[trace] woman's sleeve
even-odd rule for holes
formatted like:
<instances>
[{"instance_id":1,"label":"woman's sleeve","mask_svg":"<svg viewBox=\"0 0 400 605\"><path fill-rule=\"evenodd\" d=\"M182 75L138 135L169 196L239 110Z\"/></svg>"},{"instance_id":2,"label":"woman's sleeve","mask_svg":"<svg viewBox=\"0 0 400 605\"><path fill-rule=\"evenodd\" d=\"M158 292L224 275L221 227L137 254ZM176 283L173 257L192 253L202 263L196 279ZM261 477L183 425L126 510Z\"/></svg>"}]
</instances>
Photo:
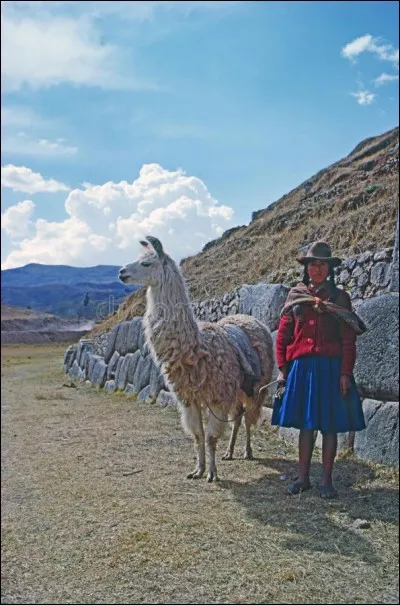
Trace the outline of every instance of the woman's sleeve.
<instances>
[{"instance_id":1,"label":"woman's sleeve","mask_svg":"<svg viewBox=\"0 0 400 605\"><path fill-rule=\"evenodd\" d=\"M282 316L279 323L277 335L276 340L276 357L277 365L279 369L287 363L286 354L286 350L288 345L293 341L294 333L294 320L293 315L291 312Z\"/></svg>"},{"instance_id":2,"label":"woman's sleeve","mask_svg":"<svg viewBox=\"0 0 400 605\"><path fill-rule=\"evenodd\" d=\"M340 334L342 346L342 355L341 374L352 376L356 358L356 334L354 330L348 326L346 322L340 320ZM352 310L351 300L348 294L344 290L341 303L346 309Z\"/></svg>"}]
</instances>

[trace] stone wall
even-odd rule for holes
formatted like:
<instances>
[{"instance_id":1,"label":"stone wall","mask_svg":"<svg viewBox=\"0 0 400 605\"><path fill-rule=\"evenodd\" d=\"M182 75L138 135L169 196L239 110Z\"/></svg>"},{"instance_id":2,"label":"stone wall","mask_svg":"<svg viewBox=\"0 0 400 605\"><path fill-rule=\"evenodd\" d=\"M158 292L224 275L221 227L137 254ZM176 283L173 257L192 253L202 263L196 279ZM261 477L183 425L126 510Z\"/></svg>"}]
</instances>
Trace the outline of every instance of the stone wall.
<instances>
[{"instance_id":1,"label":"stone wall","mask_svg":"<svg viewBox=\"0 0 400 605\"><path fill-rule=\"evenodd\" d=\"M346 289L349 293L356 309L362 300L384 293L388 291L391 278L391 271L393 256L393 248L388 248L376 253L367 251L360 255L351 257L345 260L336 272L336 278L337 284Z\"/></svg>"},{"instance_id":2,"label":"stone wall","mask_svg":"<svg viewBox=\"0 0 400 605\"><path fill-rule=\"evenodd\" d=\"M114 327L106 336L101 338L97 336L95 340L83 339L76 345L71 345L67 350L64 357L64 371L73 378L81 382L88 381L97 388L104 388L110 392L122 391L140 401L155 402L163 406L175 404L175 399L172 393L167 391L162 374L150 355L144 336L142 325L142 318L137 317L130 321L123 322Z\"/></svg>"},{"instance_id":3,"label":"stone wall","mask_svg":"<svg viewBox=\"0 0 400 605\"><path fill-rule=\"evenodd\" d=\"M279 321L279 314L287 296L288 288L280 284L272 284L261 283L252 285L245 285L219 297L214 298L204 301L196 301L192 303L193 310L197 320L214 322L224 317L238 313L251 315L266 324L271 331L277 328Z\"/></svg>"},{"instance_id":4,"label":"stone wall","mask_svg":"<svg viewBox=\"0 0 400 605\"><path fill-rule=\"evenodd\" d=\"M390 272L390 278L389 291L394 292L399 292L399 215L397 221L397 226L395 236L395 242L393 254L393 258L391 267Z\"/></svg>"},{"instance_id":5,"label":"stone wall","mask_svg":"<svg viewBox=\"0 0 400 605\"><path fill-rule=\"evenodd\" d=\"M217 321L223 317L230 315L237 314L239 311L240 300L239 287L227 293L220 297L217 297L202 301L194 301L192 305L194 313L197 319L203 321Z\"/></svg>"}]
</instances>

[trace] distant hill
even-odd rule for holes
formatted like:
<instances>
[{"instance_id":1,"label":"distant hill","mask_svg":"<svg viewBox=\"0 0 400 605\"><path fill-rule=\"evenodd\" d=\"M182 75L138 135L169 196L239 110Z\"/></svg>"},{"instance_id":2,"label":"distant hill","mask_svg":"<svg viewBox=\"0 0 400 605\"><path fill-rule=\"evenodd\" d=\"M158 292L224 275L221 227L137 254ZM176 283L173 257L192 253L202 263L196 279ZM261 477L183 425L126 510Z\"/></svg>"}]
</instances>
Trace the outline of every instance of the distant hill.
<instances>
[{"instance_id":1,"label":"distant hill","mask_svg":"<svg viewBox=\"0 0 400 605\"><path fill-rule=\"evenodd\" d=\"M119 266L101 265L86 268L63 265L48 265L35 263L31 263L21 267L1 271L2 286L41 286L53 284L62 284L66 285L84 283L93 283L98 284L109 283L118 281Z\"/></svg>"},{"instance_id":2,"label":"distant hill","mask_svg":"<svg viewBox=\"0 0 400 605\"><path fill-rule=\"evenodd\" d=\"M118 281L118 273L120 267L101 265L95 267L81 268L62 265L46 265L31 263L26 266L2 271L2 304L23 307L37 311L68 317L84 317L88 319L101 319L116 310L126 296L136 290L137 286L127 286Z\"/></svg>"},{"instance_id":3,"label":"distant hill","mask_svg":"<svg viewBox=\"0 0 400 605\"><path fill-rule=\"evenodd\" d=\"M23 307L17 307L4 304L1 304L1 321L28 320L33 320L38 318L55 319L52 315L31 310ZM59 318L56 319L60 320Z\"/></svg>"},{"instance_id":4,"label":"distant hill","mask_svg":"<svg viewBox=\"0 0 400 605\"><path fill-rule=\"evenodd\" d=\"M76 318L72 319L58 317L54 315L31 310L24 308L1 304L1 342L2 346L6 344L28 344L51 343L70 343L75 342L89 331L94 326L94 321L85 319L79 323Z\"/></svg>"},{"instance_id":5,"label":"distant hill","mask_svg":"<svg viewBox=\"0 0 400 605\"><path fill-rule=\"evenodd\" d=\"M94 321L92 320L78 323L76 318L71 318L59 317L55 315L32 310L25 308L1 304L1 327L2 333L6 331L29 330L29 331L38 330L47 330L70 331L89 329L94 325Z\"/></svg>"}]
</instances>

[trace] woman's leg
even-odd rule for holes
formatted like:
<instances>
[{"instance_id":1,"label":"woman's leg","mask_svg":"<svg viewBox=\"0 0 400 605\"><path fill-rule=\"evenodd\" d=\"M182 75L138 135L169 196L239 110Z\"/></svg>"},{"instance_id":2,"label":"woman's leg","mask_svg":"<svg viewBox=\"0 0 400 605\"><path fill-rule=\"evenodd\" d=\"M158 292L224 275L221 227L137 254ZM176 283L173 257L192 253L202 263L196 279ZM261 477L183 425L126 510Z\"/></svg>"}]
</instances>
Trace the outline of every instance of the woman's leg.
<instances>
[{"instance_id":1,"label":"woman's leg","mask_svg":"<svg viewBox=\"0 0 400 605\"><path fill-rule=\"evenodd\" d=\"M332 473L337 451L337 433L323 433L322 457L323 471L321 480L320 495L324 497L334 497L337 495L336 491L333 487L332 478Z\"/></svg>"},{"instance_id":2,"label":"woman's leg","mask_svg":"<svg viewBox=\"0 0 400 605\"><path fill-rule=\"evenodd\" d=\"M309 476L310 467L314 442L314 431L312 430L301 429L299 435L299 475L295 482L288 487L289 494L294 495L298 494L303 491L309 490L311 486Z\"/></svg>"},{"instance_id":3,"label":"woman's leg","mask_svg":"<svg viewBox=\"0 0 400 605\"><path fill-rule=\"evenodd\" d=\"M299 435L299 482L305 485L309 485L310 482L309 477L310 468L314 443L314 431L306 429L301 429Z\"/></svg>"}]
</instances>

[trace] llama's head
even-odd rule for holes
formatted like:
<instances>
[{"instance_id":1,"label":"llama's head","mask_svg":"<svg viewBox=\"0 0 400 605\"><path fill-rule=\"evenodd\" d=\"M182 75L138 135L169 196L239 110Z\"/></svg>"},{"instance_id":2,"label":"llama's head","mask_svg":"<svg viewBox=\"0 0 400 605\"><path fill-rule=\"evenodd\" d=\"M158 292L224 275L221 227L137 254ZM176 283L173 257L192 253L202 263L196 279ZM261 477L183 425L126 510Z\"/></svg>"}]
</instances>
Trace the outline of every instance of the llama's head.
<instances>
[{"instance_id":1,"label":"llama's head","mask_svg":"<svg viewBox=\"0 0 400 605\"><path fill-rule=\"evenodd\" d=\"M144 248L144 253L134 262L123 267L119 272L119 278L124 284L151 285L157 285L161 280L163 268L163 263L165 259L165 254L163 250L161 242L156 238L148 235L145 240L139 241Z\"/></svg>"}]
</instances>

